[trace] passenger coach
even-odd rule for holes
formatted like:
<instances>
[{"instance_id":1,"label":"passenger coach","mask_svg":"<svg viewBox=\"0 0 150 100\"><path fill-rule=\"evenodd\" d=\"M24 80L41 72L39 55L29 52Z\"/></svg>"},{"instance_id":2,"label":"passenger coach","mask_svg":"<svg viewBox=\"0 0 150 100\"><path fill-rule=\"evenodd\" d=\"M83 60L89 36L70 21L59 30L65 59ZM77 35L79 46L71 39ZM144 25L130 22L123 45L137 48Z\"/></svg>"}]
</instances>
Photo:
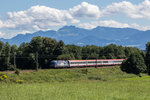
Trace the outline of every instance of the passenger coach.
<instances>
[{"instance_id":1,"label":"passenger coach","mask_svg":"<svg viewBox=\"0 0 150 100\"><path fill-rule=\"evenodd\" d=\"M90 66L92 67L93 66L104 66L117 65L121 65L123 61L124 60L126 59L96 59L94 60L55 60L51 61L51 62L50 66L56 68L64 68L79 67L83 67L88 66L86 67Z\"/></svg>"}]
</instances>

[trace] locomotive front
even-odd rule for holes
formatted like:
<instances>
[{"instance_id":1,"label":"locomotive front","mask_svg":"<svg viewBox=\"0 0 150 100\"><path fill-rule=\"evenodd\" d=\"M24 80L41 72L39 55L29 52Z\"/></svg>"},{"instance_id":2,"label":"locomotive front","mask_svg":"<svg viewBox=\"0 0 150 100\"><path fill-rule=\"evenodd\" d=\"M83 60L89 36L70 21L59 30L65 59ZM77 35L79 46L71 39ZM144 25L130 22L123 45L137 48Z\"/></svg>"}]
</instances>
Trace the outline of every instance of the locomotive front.
<instances>
[{"instance_id":1,"label":"locomotive front","mask_svg":"<svg viewBox=\"0 0 150 100\"><path fill-rule=\"evenodd\" d=\"M70 63L66 60L53 60L52 62L51 60L50 66L54 68L66 68L70 67L69 64Z\"/></svg>"}]
</instances>

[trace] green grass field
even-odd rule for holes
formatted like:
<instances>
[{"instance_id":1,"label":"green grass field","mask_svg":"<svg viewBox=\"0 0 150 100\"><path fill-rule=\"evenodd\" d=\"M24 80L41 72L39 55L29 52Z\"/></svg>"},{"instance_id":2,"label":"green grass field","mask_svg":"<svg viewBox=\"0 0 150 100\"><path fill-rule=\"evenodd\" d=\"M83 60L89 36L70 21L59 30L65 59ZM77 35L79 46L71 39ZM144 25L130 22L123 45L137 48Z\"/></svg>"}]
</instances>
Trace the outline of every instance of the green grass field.
<instances>
[{"instance_id":1,"label":"green grass field","mask_svg":"<svg viewBox=\"0 0 150 100\"><path fill-rule=\"evenodd\" d=\"M38 72L32 72L22 73L18 76L14 74L7 74L8 78L8 79L3 82L0 82L0 100L150 100L150 94L149 96L150 90L150 76L143 74L142 73L142 77L139 77L135 75L131 74L127 74L123 72L118 68L120 67L115 67L113 68L93 68L81 69L77 68L73 69L57 69L41 70ZM18 80L23 80L25 81L21 84L17 83Z\"/></svg>"}]
</instances>

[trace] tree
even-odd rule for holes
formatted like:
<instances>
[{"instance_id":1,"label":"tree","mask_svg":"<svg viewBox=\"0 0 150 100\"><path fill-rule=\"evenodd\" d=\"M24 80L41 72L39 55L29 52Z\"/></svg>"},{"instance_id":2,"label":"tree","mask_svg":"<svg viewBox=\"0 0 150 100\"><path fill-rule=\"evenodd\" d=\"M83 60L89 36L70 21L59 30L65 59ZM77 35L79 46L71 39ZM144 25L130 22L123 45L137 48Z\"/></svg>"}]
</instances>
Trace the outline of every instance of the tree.
<instances>
[{"instance_id":1,"label":"tree","mask_svg":"<svg viewBox=\"0 0 150 100\"><path fill-rule=\"evenodd\" d=\"M43 37L43 42L42 53L40 54L45 55L51 57L55 56L53 54L55 49L57 45L57 41L54 39L49 38L45 37L44 39Z\"/></svg>"},{"instance_id":2,"label":"tree","mask_svg":"<svg viewBox=\"0 0 150 100\"><path fill-rule=\"evenodd\" d=\"M88 57L88 59L98 59L99 55L95 53L91 53Z\"/></svg>"},{"instance_id":3,"label":"tree","mask_svg":"<svg viewBox=\"0 0 150 100\"><path fill-rule=\"evenodd\" d=\"M31 39L30 44L31 48L29 49L31 49L33 53L38 52L42 52L41 49L42 51L43 43L43 38L39 36L32 38L32 41Z\"/></svg>"},{"instance_id":4,"label":"tree","mask_svg":"<svg viewBox=\"0 0 150 100\"><path fill-rule=\"evenodd\" d=\"M146 53L145 62L147 67L147 71L149 75L150 73L150 43L149 41L146 45Z\"/></svg>"},{"instance_id":5,"label":"tree","mask_svg":"<svg viewBox=\"0 0 150 100\"><path fill-rule=\"evenodd\" d=\"M87 45L88 46L83 46L82 49L82 59L87 59L88 58L89 50L89 46Z\"/></svg>"},{"instance_id":6,"label":"tree","mask_svg":"<svg viewBox=\"0 0 150 100\"><path fill-rule=\"evenodd\" d=\"M39 53L39 63L42 68L47 68L49 66L49 62L54 59L56 59L56 55L55 57L54 52L58 43L57 42L55 39L53 39L45 37L44 39L43 37L43 44L42 51L43 52Z\"/></svg>"},{"instance_id":7,"label":"tree","mask_svg":"<svg viewBox=\"0 0 150 100\"><path fill-rule=\"evenodd\" d=\"M114 54L117 59L121 59L126 58L124 48L122 46L118 46L116 49L115 47Z\"/></svg>"},{"instance_id":8,"label":"tree","mask_svg":"<svg viewBox=\"0 0 150 100\"><path fill-rule=\"evenodd\" d=\"M19 47L17 51L16 58L16 64L17 68L22 69L29 69L30 68L29 64L32 65L32 64L29 60L31 59L28 59L29 55L30 54L32 50L31 51L31 47L29 43L25 43L23 42Z\"/></svg>"},{"instance_id":9,"label":"tree","mask_svg":"<svg viewBox=\"0 0 150 100\"><path fill-rule=\"evenodd\" d=\"M103 54L107 59L112 59L116 58L115 53L115 49L117 49L117 46L115 44L111 44L109 45L104 47L103 51L104 49Z\"/></svg>"},{"instance_id":10,"label":"tree","mask_svg":"<svg viewBox=\"0 0 150 100\"><path fill-rule=\"evenodd\" d=\"M0 70L6 70L11 68L9 68L10 66L10 55L11 47L8 42L6 42L2 50L1 54L1 58L0 62L2 67L1 68Z\"/></svg>"},{"instance_id":11,"label":"tree","mask_svg":"<svg viewBox=\"0 0 150 100\"><path fill-rule=\"evenodd\" d=\"M144 62L144 59L140 53L136 52L134 53L132 53L127 60L123 61L122 65L121 66L121 70L126 72L129 73L133 73L139 75L141 73L147 72L146 71L147 68Z\"/></svg>"},{"instance_id":12,"label":"tree","mask_svg":"<svg viewBox=\"0 0 150 100\"><path fill-rule=\"evenodd\" d=\"M60 55L56 58L59 60L67 60L71 59L71 56L68 54L62 54L64 55Z\"/></svg>"},{"instance_id":13,"label":"tree","mask_svg":"<svg viewBox=\"0 0 150 100\"><path fill-rule=\"evenodd\" d=\"M56 60L58 56L66 54L67 50L65 47L65 45L63 41L61 40L60 40L57 45L55 49L54 54L56 56Z\"/></svg>"},{"instance_id":14,"label":"tree","mask_svg":"<svg viewBox=\"0 0 150 100\"><path fill-rule=\"evenodd\" d=\"M2 51L2 50L4 46L4 44L1 40L0 43L0 56Z\"/></svg>"},{"instance_id":15,"label":"tree","mask_svg":"<svg viewBox=\"0 0 150 100\"><path fill-rule=\"evenodd\" d=\"M138 48L134 47L125 47L124 50L126 58L128 58L132 53L137 52L141 53L141 52Z\"/></svg>"},{"instance_id":16,"label":"tree","mask_svg":"<svg viewBox=\"0 0 150 100\"><path fill-rule=\"evenodd\" d=\"M94 45L85 45L87 46L83 46L82 49L82 59L88 59L92 58L92 59L96 58L95 59L98 58L99 58L100 48ZM95 55L96 57L93 56ZM90 57L90 56L91 56L92 57Z\"/></svg>"},{"instance_id":17,"label":"tree","mask_svg":"<svg viewBox=\"0 0 150 100\"><path fill-rule=\"evenodd\" d=\"M4 64L3 60L3 56L4 56L3 52L2 52L4 47L4 43L0 41L0 70L3 70L3 62Z\"/></svg>"},{"instance_id":18,"label":"tree","mask_svg":"<svg viewBox=\"0 0 150 100\"><path fill-rule=\"evenodd\" d=\"M11 47L10 58L11 56L10 61L10 63L13 64L12 66L14 70L16 68L16 64L15 61L16 63L16 58L15 58L18 48L16 45L12 45Z\"/></svg>"},{"instance_id":19,"label":"tree","mask_svg":"<svg viewBox=\"0 0 150 100\"><path fill-rule=\"evenodd\" d=\"M66 45L66 46L68 53L66 54L70 54L72 60L73 59L81 59L81 52L82 48L80 46L72 45Z\"/></svg>"}]
</instances>

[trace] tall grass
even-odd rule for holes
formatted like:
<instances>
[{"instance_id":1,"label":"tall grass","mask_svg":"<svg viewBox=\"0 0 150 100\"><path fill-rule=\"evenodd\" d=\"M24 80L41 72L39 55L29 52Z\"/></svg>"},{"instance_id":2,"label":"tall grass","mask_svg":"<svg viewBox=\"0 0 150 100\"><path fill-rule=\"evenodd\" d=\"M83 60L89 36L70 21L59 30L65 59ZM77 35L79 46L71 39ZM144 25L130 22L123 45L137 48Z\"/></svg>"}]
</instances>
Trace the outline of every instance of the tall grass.
<instances>
[{"instance_id":1,"label":"tall grass","mask_svg":"<svg viewBox=\"0 0 150 100\"><path fill-rule=\"evenodd\" d=\"M39 72L35 72L21 73L19 76L15 74L8 74L9 80L8 78L8 82L15 82L17 80L24 80L25 83L42 83L49 82L47 83L56 82L68 82L72 81L89 80L98 80L102 81L119 80L123 80L121 79L126 78L135 77L136 75L131 74L127 74L121 71L119 67L115 67L113 68L87 68L79 69L81 68L69 69L56 69L40 70Z\"/></svg>"},{"instance_id":2,"label":"tall grass","mask_svg":"<svg viewBox=\"0 0 150 100\"><path fill-rule=\"evenodd\" d=\"M142 74L143 77L139 77L135 75L131 74L127 74L121 71L119 67L116 67L112 68L87 68L81 69L77 68L73 69L57 69L41 70L37 72L33 72L21 73L19 76L15 74L7 74L8 78L5 82L1 82L0 85L0 100L150 100L150 84L149 86L150 81L150 77L146 75ZM15 82L18 80L23 80L24 84L19 84Z\"/></svg>"},{"instance_id":3,"label":"tall grass","mask_svg":"<svg viewBox=\"0 0 150 100\"><path fill-rule=\"evenodd\" d=\"M75 82L55 83L44 83L38 84L40 83L28 84L4 84L0 86L0 96L1 100L149 100L150 98L150 94L149 96L150 90L149 82L147 81L114 81L110 82L96 81L81 81L79 82Z\"/></svg>"}]
</instances>

